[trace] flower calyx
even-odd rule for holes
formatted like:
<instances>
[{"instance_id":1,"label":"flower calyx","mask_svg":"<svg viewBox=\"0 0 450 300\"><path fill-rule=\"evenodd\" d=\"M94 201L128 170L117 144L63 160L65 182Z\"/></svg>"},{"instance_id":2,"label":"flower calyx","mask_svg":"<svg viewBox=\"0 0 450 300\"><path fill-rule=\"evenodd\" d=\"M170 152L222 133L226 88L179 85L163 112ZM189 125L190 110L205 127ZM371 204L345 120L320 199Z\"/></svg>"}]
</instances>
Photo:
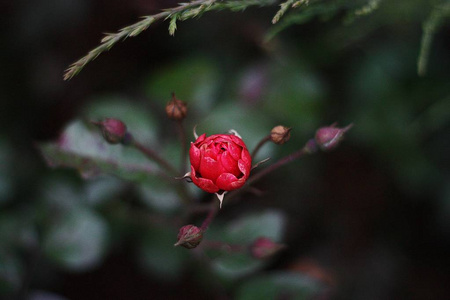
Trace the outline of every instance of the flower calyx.
<instances>
[{"instance_id":1,"label":"flower calyx","mask_svg":"<svg viewBox=\"0 0 450 300\"><path fill-rule=\"evenodd\" d=\"M186 117L187 113L187 106L185 102L176 98L174 93L172 93L172 98L167 104L165 109L167 114L168 118L177 121L181 121Z\"/></svg>"},{"instance_id":2,"label":"flower calyx","mask_svg":"<svg viewBox=\"0 0 450 300\"><path fill-rule=\"evenodd\" d=\"M177 242L173 245L176 246L181 246L188 249L191 249L195 248L199 245L203 238L203 231L199 228L197 226L191 225L187 225L180 228L177 238Z\"/></svg>"},{"instance_id":3,"label":"flower calyx","mask_svg":"<svg viewBox=\"0 0 450 300\"><path fill-rule=\"evenodd\" d=\"M353 127L353 123L343 128L336 127L336 123L332 124L332 125L320 128L316 131L315 138L316 143L322 151L326 151L331 150L337 147L342 139L343 139L346 132Z\"/></svg>"},{"instance_id":4,"label":"flower calyx","mask_svg":"<svg viewBox=\"0 0 450 300\"><path fill-rule=\"evenodd\" d=\"M280 125L277 126L275 126L271 131L270 136L270 140L274 143L278 145L281 145L289 141L290 137L290 131L293 129L291 128Z\"/></svg>"}]
</instances>

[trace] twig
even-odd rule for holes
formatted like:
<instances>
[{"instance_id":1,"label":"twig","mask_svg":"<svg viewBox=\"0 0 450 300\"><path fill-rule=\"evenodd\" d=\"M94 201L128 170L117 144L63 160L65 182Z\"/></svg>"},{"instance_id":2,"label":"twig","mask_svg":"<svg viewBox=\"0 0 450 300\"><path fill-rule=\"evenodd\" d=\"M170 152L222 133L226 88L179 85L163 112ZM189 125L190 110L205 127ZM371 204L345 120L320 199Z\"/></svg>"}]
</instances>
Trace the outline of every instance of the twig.
<instances>
[{"instance_id":1,"label":"twig","mask_svg":"<svg viewBox=\"0 0 450 300\"><path fill-rule=\"evenodd\" d=\"M206 218L202 224L200 229L203 231L206 231L208 227L217 214L218 210L218 206L216 205L211 205L210 208L209 212Z\"/></svg>"},{"instance_id":2,"label":"twig","mask_svg":"<svg viewBox=\"0 0 450 300\"><path fill-rule=\"evenodd\" d=\"M272 136L268 135L266 136L262 139L261 140L257 145L253 151L251 155L252 159L254 159L256 155L263 145L269 141L271 137Z\"/></svg>"},{"instance_id":3,"label":"twig","mask_svg":"<svg viewBox=\"0 0 450 300\"><path fill-rule=\"evenodd\" d=\"M250 6L261 6L272 5L275 0L244 0L240 1L236 0L232 1L212 0L198 0L180 4L179 6L167 9L159 13L142 17L141 21L121 29L115 33L106 33L102 39L100 45L88 52L89 53L69 66L66 70L63 76L64 80L69 80L78 74L87 64L95 59L102 53L110 50L117 43L131 37L135 37L147 29L152 24L157 21L170 19L169 28L169 34L173 35L176 29L176 21L179 20L183 21L188 19L197 17L208 11L216 10L229 9L233 11L243 10Z\"/></svg>"},{"instance_id":4,"label":"twig","mask_svg":"<svg viewBox=\"0 0 450 300\"><path fill-rule=\"evenodd\" d=\"M174 175L178 174L178 171L167 161L161 157L154 151L152 149L145 146L139 142L135 140L134 139L131 145L148 157L156 162L167 171Z\"/></svg>"}]
</instances>

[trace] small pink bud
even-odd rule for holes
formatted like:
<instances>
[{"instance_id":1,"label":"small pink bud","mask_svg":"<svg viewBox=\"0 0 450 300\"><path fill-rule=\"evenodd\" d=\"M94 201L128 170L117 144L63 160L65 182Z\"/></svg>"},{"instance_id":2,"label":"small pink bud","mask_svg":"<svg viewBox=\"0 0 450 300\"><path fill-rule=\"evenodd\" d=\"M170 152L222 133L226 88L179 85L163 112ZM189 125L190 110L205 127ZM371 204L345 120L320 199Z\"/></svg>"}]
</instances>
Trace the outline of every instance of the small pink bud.
<instances>
[{"instance_id":1,"label":"small pink bud","mask_svg":"<svg viewBox=\"0 0 450 300\"><path fill-rule=\"evenodd\" d=\"M191 225L186 225L181 228L177 236L178 240L174 245L175 246L180 246L184 247L188 249L192 249L198 246L202 240L203 236L203 231L199 228L197 226Z\"/></svg>"},{"instance_id":2,"label":"small pink bud","mask_svg":"<svg viewBox=\"0 0 450 300\"><path fill-rule=\"evenodd\" d=\"M320 149L324 151L330 150L336 148L340 142L343 138L345 133L354 125L352 123L344 128L340 128L336 127L335 128L336 124L329 125L331 126L321 128L316 131L315 140Z\"/></svg>"},{"instance_id":3,"label":"small pink bud","mask_svg":"<svg viewBox=\"0 0 450 300\"><path fill-rule=\"evenodd\" d=\"M127 128L125 124L121 121L117 119L109 118L107 118L102 121L98 122L90 122L98 126L101 130L103 136L106 141L111 144L117 144L123 142L124 139L127 135Z\"/></svg>"},{"instance_id":4,"label":"small pink bud","mask_svg":"<svg viewBox=\"0 0 450 300\"><path fill-rule=\"evenodd\" d=\"M276 144L281 145L289 141L290 137L290 132L292 128L290 128L280 125L278 125L271 130L270 138L272 142Z\"/></svg>"},{"instance_id":5,"label":"small pink bud","mask_svg":"<svg viewBox=\"0 0 450 300\"><path fill-rule=\"evenodd\" d=\"M184 119L186 117L187 113L187 107L186 103L176 98L174 93L172 93L172 98L167 104L165 110L166 108L166 113L169 118L176 121L180 121Z\"/></svg>"},{"instance_id":6,"label":"small pink bud","mask_svg":"<svg viewBox=\"0 0 450 300\"><path fill-rule=\"evenodd\" d=\"M285 245L279 244L274 242L269 238L265 237L261 237L257 239L250 245L250 252L253 257L257 259L265 259L270 257L274 255L281 250L285 248Z\"/></svg>"}]
</instances>

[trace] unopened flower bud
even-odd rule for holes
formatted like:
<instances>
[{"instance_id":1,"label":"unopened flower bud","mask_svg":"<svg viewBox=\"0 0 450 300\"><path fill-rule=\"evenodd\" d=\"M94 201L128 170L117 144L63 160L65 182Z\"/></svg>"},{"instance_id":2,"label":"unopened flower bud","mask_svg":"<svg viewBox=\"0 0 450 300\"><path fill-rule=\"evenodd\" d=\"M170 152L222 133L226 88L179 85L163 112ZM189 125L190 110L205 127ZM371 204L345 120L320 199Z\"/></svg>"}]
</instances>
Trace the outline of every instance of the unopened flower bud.
<instances>
[{"instance_id":1,"label":"unopened flower bud","mask_svg":"<svg viewBox=\"0 0 450 300\"><path fill-rule=\"evenodd\" d=\"M320 149L324 151L330 150L336 148L340 142L343 138L345 133L354 125L352 123L344 128L340 128L336 127L336 123L331 125L326 127L321 128L316 131L315 140Z\"/></svg>"},{"instance_id":2,"label":"unopened flower bud","mask_svg":"<svg viewBox=\"0 0 450 300\"><path fill-rule=\"evenodd\" d=\"M117 144L123 142L124 139L127 135L127 128L125 124L121 121L117 119L109 118L107 118L102 121L98 122L91 122L94 124L98 126L101 130L103 136L106 141L111 144Z\"/></svg>"},{"instance_id":3,"label":"unopened flower bud","mask_svg":"<svg viewBox=\"0 0 450 300\"><path fill-rule=\"evenodd\" d=\"M285 245L273 242L270 238L265 237L261 237L257 239L250 245L250 252L253 257L257 259L265 259L270 257L274 255L281 250L285 248Z\"/></svg>"},{"instance_id":4,"label":"unopened flower bud","mask_svg":"<svg viewBox=\"0 0 450 300\"><path fill-rule=\"evenodd\" d=\"M166 108L166 113L169 118L176 121L180 121L184 119L186 117L187 113L187 107L186 103L176 98L174 93L172 93L172 99L167 103Z\"/></svg>"},{"instance_id":5,"label":"unopened flower bud","mask_svg":"<svg viewBox=\"0 0 450 300\"><path fill-rule=\"evenodd\" d=\"M290 128L280 125L278 125L271 130L270 137L271 141L276 144L281 145L289 141L290 137L290 132L292 128Z\"/></svg>"},{"instance_id":6,"label":"unopened flower bud","mask_svg":"<svg viewBox=\"0 0 450 300\"><path fill-rule=\"evenodd\" d=\"M192 249L198 246L202 240L203 236L203 231L199 228L197 226L191 225L186 225L181 228L178 234L178 241L173 245L176 246L182 246L188 249Z\"/></svg>"}]
</instances>

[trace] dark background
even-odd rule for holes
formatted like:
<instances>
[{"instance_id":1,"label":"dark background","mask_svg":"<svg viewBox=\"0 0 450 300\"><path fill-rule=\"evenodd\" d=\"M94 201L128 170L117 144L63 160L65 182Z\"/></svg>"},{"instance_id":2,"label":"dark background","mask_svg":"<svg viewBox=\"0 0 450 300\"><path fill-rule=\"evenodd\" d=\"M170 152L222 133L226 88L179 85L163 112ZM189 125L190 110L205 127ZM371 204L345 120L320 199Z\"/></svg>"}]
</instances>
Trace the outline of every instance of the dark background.
<instances>
[{"instance_id":1,"label":"dark background","mask_svg":"<svg viewBox=\"0 0 450 300\"><path fill-rule=\"evenodd\" d=\"M226 132L235 107L243 107L249 115L247 122L259 128L246 129L238 124L240 135L249 136L252 144L279 123L294 127L292 141L284 147L269 149L275 158L292 152L313 135L316 128L338 121L341 126L353 122L354 126L338 149L293 163L258 184L266 194L223 208L221 219L226 220L260 207L277 209L285 213L288 225L283 242L290 246L266 266L265 271L284 270L305 274L332 288L323 297L345 299L444 299L449 292L450 208L449 168L450 138L450 44L448 23L438 30L432 44L427 76L419 77L416 71L423 25L432 8L427 1L382 2L381 8L346 25L344 9L327 20L315 18L304 24L289 27L267 43L262 43L277 6L247 9L244 13L210 12L198 19L180 22L174 38L168 35L166 22L159 22L139 36L119 44L90 64L72 81L62 81L63 69L98 44L103 32L113 32L145 15L176 5L177 1L34 0L2 2L0 62L0 181L0 220L2 224L0 290L6 297L64 297L68 299L103 299L234 298L233 287L225 291L201 285L191 266L175 279L162 279L139 264L135 247L138 233L122 233L98 261L85 269L68 268L41 253L39 238L44 234L48 208L42 198L43 189L52 194L51 178L63 178L80 190L84 183L75 171L50 170L34 145L56 138L68 122L80 116L85 108L106 95L125 95L132 105L143 102L163 123L157 133L167 139L173 126L162 118L164 105L173 90L185 101L195 101L190 85L197 85L197 64L213 72L209 87L213 96L204 112L191 111L189 125L213 123L215 128ZM14 219L28 223L34 231L32 242L12 242L8 237L15 234ZM120 197L132 203L137 196L132 188L121 191ZM109 220L112 237L120 226ZM221 114L215 110L224 111L216 121L207 116ZM171 72L182 75L170 79ZM109 208L96 208L103 214Z\"/></svg>"}]
</instances>

